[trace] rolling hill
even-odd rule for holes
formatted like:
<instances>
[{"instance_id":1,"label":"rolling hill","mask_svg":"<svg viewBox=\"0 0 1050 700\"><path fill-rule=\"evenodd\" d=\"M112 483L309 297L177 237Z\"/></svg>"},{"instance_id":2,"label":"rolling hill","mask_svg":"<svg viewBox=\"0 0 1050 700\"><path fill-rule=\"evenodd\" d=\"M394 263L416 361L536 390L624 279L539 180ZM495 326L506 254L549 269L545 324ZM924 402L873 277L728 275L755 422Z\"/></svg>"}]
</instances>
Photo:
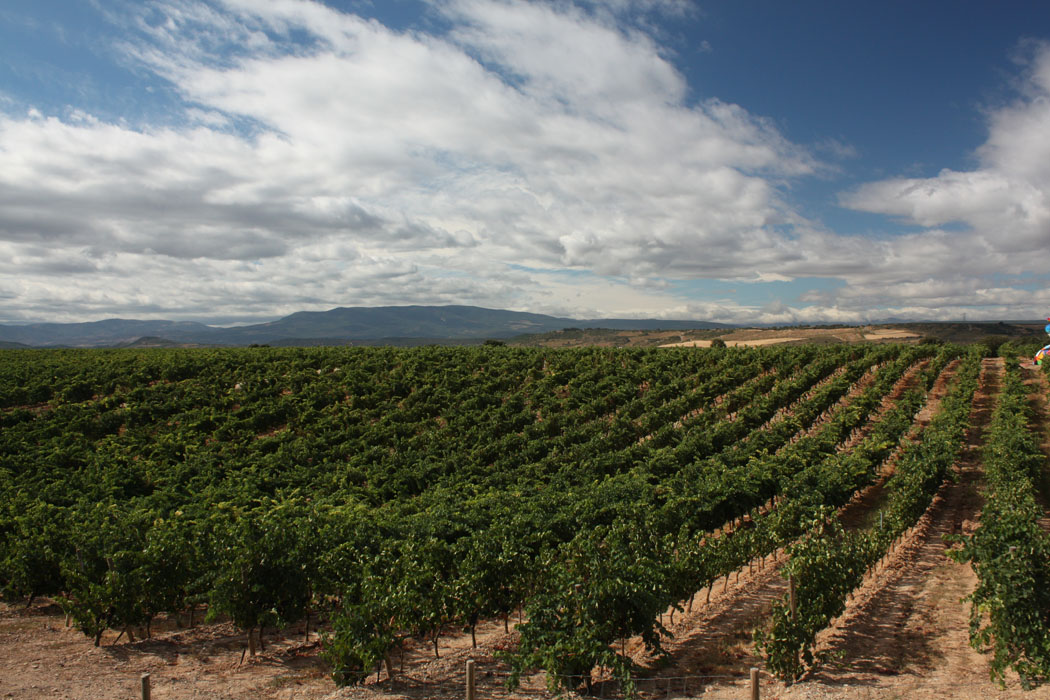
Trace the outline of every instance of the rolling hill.
<instances>
[{"instance_id":1,"label":"rolling hill","mask_svg":"<svg viewBox=\"0 0 1050 700\"><path fill-rule=\"evenodd\" d=\"M228 328L185 322L113 319L80 323L44 323L24 325L0 325L0 341L38 347L102 347L133 344L143 338L162 338L173 344L227 345L238 346L257 344L347 344L353 341L374 341L399 338L399 344L461 340L506 339L524 334L545 333L569 327L592 327L639 330L673 330L727 328L731 326L694 320L604 319L583 320L469 306L392 306L388 307L341 307L322 312L298 312L272 322Z\"/></svg>"}]
</instances>

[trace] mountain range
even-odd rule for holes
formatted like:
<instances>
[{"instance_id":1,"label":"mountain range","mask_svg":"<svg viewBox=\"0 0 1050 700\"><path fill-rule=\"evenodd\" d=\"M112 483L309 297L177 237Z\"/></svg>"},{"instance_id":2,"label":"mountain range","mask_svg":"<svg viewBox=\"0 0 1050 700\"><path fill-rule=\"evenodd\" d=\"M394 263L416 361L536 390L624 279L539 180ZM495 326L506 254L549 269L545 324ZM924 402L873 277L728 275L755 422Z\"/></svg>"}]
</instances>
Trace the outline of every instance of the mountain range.
<instances>
[{"instance_id":1,"label":"mountain range","mask_svg":"<svg viewBox=\"0 0 1050 700\"><path fill-rule=\"evenodd\" d=\"M537 314L468 306L390 306L386 307L341 307L322 312L298 312L272 322L233 327L219 327L190 322L114 319L77 323L42 323L23 325L0 325L0 347L109 347L133 344L148 337L154 345L163 343L232 346L259 344L295 345L350 344L355 341L410 340L415 344L430 341L480 341L486 339L507 339L521 334L550 332L568 327L578 327L626 330L675 330L729 328L733 326L694 320L613 319L573 319Z\"/></svg>"}]
</instances>

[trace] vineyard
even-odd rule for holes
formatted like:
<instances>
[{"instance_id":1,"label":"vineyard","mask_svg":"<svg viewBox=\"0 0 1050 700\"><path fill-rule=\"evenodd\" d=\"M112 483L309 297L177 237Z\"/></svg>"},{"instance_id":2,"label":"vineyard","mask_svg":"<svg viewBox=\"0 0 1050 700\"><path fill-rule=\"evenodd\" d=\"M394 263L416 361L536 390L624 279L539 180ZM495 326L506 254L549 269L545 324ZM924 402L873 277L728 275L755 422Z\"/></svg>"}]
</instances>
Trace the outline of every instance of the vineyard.
<instances>
[{"instance_id":1,"label":"vineyard","mask_svg":"<svg viewBox=\"0 0 1050 700\"><path fill-rule=\"evenodd\" d=\"M992 358L984 346L862 344L719 349L343 348L4 351L0 356L0 586L9 614L47 600L89 647L110 648L209 624L237 629L244 667L296 632L297 654L311 656L339 686L412 687L414 667L478 643L479 629L500 640L488 653L500 686L521 692L647 694L646 678L698 675L679 652L689 634L681 621L706 609L712 625L718 596L744 577L770 603L748 622L748 654L784 687L824 671L835 639L873 586L930 541L976 576L964 609L972 644L987 653L982 674L1028 689L1050 680L1050 547L1045 506L1045 378L1011 358ZM946 544L929 534L953 484L984 495L979 525L953 525Z\"/></svg>"}]
</instances>

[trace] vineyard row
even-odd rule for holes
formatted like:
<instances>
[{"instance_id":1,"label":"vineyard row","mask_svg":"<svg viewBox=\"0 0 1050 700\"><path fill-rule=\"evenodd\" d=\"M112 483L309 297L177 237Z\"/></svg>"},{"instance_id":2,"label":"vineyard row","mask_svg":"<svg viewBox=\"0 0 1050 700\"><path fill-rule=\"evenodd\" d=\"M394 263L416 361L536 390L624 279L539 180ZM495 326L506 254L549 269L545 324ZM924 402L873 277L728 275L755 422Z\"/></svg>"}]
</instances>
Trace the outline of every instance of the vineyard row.
<instances>
[{"instance_id":1,"label":"vineyard row","mask_svg":"<svg viewBox=\"0 0 1050 700\"><path fill-rule=\"evenodd\" d=\"M879 475L944 368L964 354L958 347L888 345L702 350L336 349L174 351L10 352L0 362L0 584L6 597L50 595L60 602L80 629L98 641L106 630L148 627L151 618L206 605L210 616L226 616L247 632L285 625L319 612L332 623L325 645L339 682L359 681L411 637L430 639L438 653L440 632L451 623L467 625L525 608L519 646L507 658L515 674L544 668L551 678L585 677L602 665L627 678L633 666L615 642L635 635L659 651L662 613L754 558L796 541L797 555L819 543L843 541L826 515ZM866 536L880 544L921 505L944 466L927 474L902 456L892 483L902 505L886 513L887 530ZM959 422L934 421L917 444L952 444ZM975 356L967 356L942 414L963 403Z\"/></svg>"}]
</instances>

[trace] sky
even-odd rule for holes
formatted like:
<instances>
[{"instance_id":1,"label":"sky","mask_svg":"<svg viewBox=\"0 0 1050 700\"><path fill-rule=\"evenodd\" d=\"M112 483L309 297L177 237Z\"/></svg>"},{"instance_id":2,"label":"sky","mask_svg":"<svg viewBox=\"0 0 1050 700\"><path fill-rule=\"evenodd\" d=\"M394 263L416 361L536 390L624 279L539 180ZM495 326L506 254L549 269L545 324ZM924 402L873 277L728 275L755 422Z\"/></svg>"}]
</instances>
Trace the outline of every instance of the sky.
<instances>
[{"instance_id":1,"label":"sky","mask_svg":"<svg viewBox=\"0 0 1050 700\"><path fill-rule=\"evenodd\" d=\"M668 318L743 323L856 323L889 319L1040 319L1050 315L1050 5L1027 1L899 0L327 0L5 0L0 5L0 323L66 322L121 318L191 320L224 326L272 320L296 311L351 306L466 304L583 318Z\"/></svg>"}]
</instances>

